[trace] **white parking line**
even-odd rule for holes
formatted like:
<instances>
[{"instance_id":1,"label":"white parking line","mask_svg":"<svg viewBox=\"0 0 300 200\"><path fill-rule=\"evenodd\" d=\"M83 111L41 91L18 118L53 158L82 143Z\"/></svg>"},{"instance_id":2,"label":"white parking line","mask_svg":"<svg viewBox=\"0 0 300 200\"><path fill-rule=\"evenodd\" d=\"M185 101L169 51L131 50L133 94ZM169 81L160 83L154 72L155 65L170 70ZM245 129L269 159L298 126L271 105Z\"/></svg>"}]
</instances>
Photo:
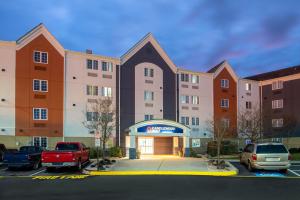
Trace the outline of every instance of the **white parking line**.
<instances>
[{"instance_id":1,"label":"white parking line","mask_svg":"<svg viewBox=\"0 0 300 200\"><path fill-rule=\"evenodd\" d=\"M300 174L299 174L293 170L288 169L288 171L289 171L297 176L300 176Z\"/></svg>"},{"instance_id":2,"label":"white parking line","mask_svg":"<svg viewBox=\"0 0 300 200\"><path fill-rule=\"evenodd\" d=\"M42 170L37 172L30 175L31 176L33 176L46 171L45 169Z\"/></svg>"}]
</instances>

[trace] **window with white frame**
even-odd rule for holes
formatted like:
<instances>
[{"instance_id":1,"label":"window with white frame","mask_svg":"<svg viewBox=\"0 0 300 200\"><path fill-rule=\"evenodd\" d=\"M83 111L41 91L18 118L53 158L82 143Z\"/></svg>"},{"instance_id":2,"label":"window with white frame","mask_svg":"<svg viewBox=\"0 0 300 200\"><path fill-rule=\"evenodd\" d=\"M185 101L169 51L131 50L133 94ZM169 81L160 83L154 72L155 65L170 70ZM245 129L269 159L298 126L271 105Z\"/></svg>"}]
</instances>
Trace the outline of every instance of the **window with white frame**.
<instances>
[{"instance_id":1,"label":"window with white frame","mask_svg":"<svg viewBox=\"0 0 300 200\"><path fill-rule=\"evenodd\" d=\"M201 147L201 140L199 139L192 139L192 147L195 147L193 148L197 147Z\"/></svg>"},{"instance_id":2,"label":"window with white frame","mask_svg":"<svg viewBox=\"0 0 300 200\"><path fill-rule=\"evenodd\" d=\"M195 74L191 75L191 82L195 84L199 83L199 76L197 75L193 75Z\"/></svg>"},{"instance_id":3,"label":"window with white frame","mask_svg":"<svg viewBox=\"0 0 300 200\"><path fill-rule=\"evenodd\" d=\"M48 81L46 80L42 80L34 79L33 82L33 91L46 92L48 91Z\"/></svg>"},{"instance_id":4,"label":"window with white frame","mask_svg":"<svg viewBox=\"0 0 300 200\"><path fill-rule=\"evenodd\" d=\"M229 80L227 79L221 79L221 88L229 88Z\"/></svg>"},{"instance_id":5,"label":"window with white frame","mask_svg":"<svg viewBox=\"0 0 300 200\"><path fill-rule=\"evenodd\" d=\"M276 81L272 82L272 90L276 90L284 88L283 87L283 81L277 80L279 81Z\"/></svg>"},{"instance_id":6,"label":"window with white frame","mask_svg":"<svg viewBox=\"0 0 300 200\"><path fill-rule=\"evenodd\" d=\"M153 120L154 116L151 114L147 114L144 116L144 120L147 120L145 121L149 120Z\"/></svg>"},{"instance_id":7,"label":"window with white frame","mask_svg":"<svg viewBox=\"0 0 300 200\"><path fill-rule=\"evenodd\" d=\"M230 126L230 119L226 118L223 118L222 120L222 124L224 128L229 128Z\"/></svg>"},{"instance_id":8,"label":"window with white frame","mask_svg":"<svg viewBox=\"0 0 300 200\"><path fill-rule=\"evenodd\" d=\"M98 70L98 60L95 60L87 59L87 69Z\"/></svg>"},{"instance_id":9,"label":"window with white frame","mask_svg":"<svg viewBox=\"0 0 300 200\"><path fill-rule=\"evenodd\" d=\"M33 55L33 59L35 63L40 63L47 64L48 62L48 54L47 52L35 51L34 51Z\"/></svg>"},{"instance_id":10,"label":"window with white frame","mask_svg":"<svg viewBox=\"0 0 300 200\"><path fill-rule=\"evenodd\" d=\"M192 117L192 125L197 126L199 126L199 117Z\"/></svg>"},{"instance_id":11,"label":"window with white frame","mask_svg":"<svg viewBox=\"0 0 300 200\"><path fill-rule=\"evenodd\" d=\"M86 117L87 121L98 121L98 113L96 112L86 112Z\"/></svg>"},{"instance_id":12,"label":"window with white frame","mask_svg":"<svg viewBox=\"0 0 300 200\"><path fill-rule=\"evenodd\" d=\"M199 104L199 97L197 96L191 96L192 104Z\"/></svg>"},{"instance_id":13,"label":"window with white frame","mask_svg":"<svg viewBox=\"0 0 300 200\"><path fill-rule=\"evenodd\" d=\"M48 118L48 109L46 108L33 108L33 120L47 120Z\"/></svg>"},{"instance_id":14,"label":"window with white frame","mask_svg":"<svg viewBox=\"0 0 300 200\"><path fill-rule=\"evenodd\" d=\"M184 104L188 104L189 102L189 96L185 95L181 95L180 99L181 97L181 103Z\"/></svg>"},{"instance_id":15,"label":"window with white frame","mask_svg":"<svg viewBox=\"0 0 300 200\"><path fill-rule=\"evenodd\" d=\"M280 100L272 100L272 109L276 109L283 108L283 99L278 99Z\"/></svg>"},{"instance_id":16,"label":"window with white frame","mask_svg":"<svg viewBox=\"0 0 300 200\"><path fill-rule=\"evenodd\" d=\"M189 117L183 116L181 118L181 123L185 125L189 125Z\"/></svg>"},{"instance_id":17,"label":"window with white frame","mask_svg":"<svg viewBox=\"0 0 300 200\"><path fill-rule=\"evenodd\" d=\"M221 106L223 108L229 108L229 99L221 99L220 107Z\"/></svg>"},{"instance_id":18,"label":"window with white frame","mask_svg":"<svg viewBox=\"0 0 300 200\"><path fill-rule=\"evenodd\" d=\"M114 72L113 71L113 63L111 62L102 61L102 71Z\"/></svg>"},{"instance_id":19,"label":"window with white frame","mask_svg":"<svg viewBox=\"0 0 300 200\"><path fill-rule=\"evenodd\" d=\"M252 107L252 102L248 101L246 101L246 109L251 109Z\"/></svg>"},{"instance_id":20,"label":"window with white frame","mask_svg":"<svg viewBox=\"0 0 300 200\"><path fill-rule=\"evenodd\" d=\"M281 118L279 119L272 119L272 127L276 128L283 127L283 119Z\"/></svg>"},{"instance_id":21,"label":"window with white frame","mask_svg":"<svg viewBox=\"0 0 300 200\"><path fill-rule=\"evenodd\" d=\"M110 87L102 87L102 96L108 97L112 97L112 88Z\"/></svg>"},{"instance_id":22,"label":"window with white frame","mask_svg":"<svg viewBox=\"0 0 300 200\"><path fill-rule=\"evenodd\" d=\"M247 91L251 91L251 83L246 83L245 86L245 90Z\"/></svg>"},{"instance_id":23,"label":"window with white frame","mask_svg":"<svg viewBox=\"0 0 300 200\"><path fill-rule=\"evenodd\" d=\"M98 96L98 86L95 86L87 85L86 90L86 94L89 95L94 96Z\"/></svg>"},{"instance_id":24,"label":"window with white frame","mask_svg":"<svg viewBox=\"0 0 300 200\"><path fill-rule=\"evenodd\" d=\"M189 74L181 73L181 81L184 82L189 82Z\"/></svg>"},{"instance_id":25,"label":"window with white frame","mask_svg":"<svg viewBox=\"0 0 300 200\"><path fill-rule=\"evenodd\" d=\"M144 100L149 101L149 100L152 101L154 100L154 92L150 91L144 91Z\"/></svg>"},{"instance_id":26,"label":"window with white frame","mask_svg":"<svg viewBox=\"0 0 300 200\"><path fill-rule=\"evenodd\" d=\"M46 137L42 137L34 136L33 139L33 145L35 146L44 147L42 148L47 148L48 146L48 138Z\"/></svg>"}]
</instances>

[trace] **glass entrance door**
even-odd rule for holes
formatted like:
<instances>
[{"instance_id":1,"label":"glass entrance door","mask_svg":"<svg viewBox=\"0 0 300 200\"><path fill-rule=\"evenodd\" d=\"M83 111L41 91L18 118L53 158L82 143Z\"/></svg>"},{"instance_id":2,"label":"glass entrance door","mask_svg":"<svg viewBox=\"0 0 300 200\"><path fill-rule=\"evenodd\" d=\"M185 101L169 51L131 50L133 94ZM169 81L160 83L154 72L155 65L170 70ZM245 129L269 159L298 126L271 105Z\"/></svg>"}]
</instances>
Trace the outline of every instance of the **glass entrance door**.
<instances>
[{"instance_id":1,"label":"glass entrance door","mask_svg":"<svg viewBox=\"0 0 300 200\"><path fill-rule=\"evenodd\" d=\"M154 149L153 148L154 141L153 143L153 138L148 138L149 137L145 138L138 138L138 145L141 152L141 154L153 154L154 150L153 152Z\"/></svg>"}]
</instances>

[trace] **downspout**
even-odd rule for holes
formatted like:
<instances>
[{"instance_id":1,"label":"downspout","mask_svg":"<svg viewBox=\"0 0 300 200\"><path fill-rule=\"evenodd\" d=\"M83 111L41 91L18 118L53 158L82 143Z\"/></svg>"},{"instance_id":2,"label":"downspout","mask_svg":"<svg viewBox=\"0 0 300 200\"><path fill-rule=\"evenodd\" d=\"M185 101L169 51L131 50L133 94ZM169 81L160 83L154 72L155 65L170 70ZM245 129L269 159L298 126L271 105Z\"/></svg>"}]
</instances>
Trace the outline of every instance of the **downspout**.
<instances>
[{"instance_id":1,"label":"downspout","mask_svg":"<svg viewBox=\"0 0 300 200\"><path fill-rule=\"evenodd\" d=\"M66 126L66 122L65 124L66 120L66 79L67 75L66 77L67 72L66 68L67 62L67 53L65 50L65 56L64 61L65 59L64 66L64 95L63 100L64 98L63 113L63 126L62 141L65 142L65 138L64 134L65 136Z\"/></svg>"}]
</instances>

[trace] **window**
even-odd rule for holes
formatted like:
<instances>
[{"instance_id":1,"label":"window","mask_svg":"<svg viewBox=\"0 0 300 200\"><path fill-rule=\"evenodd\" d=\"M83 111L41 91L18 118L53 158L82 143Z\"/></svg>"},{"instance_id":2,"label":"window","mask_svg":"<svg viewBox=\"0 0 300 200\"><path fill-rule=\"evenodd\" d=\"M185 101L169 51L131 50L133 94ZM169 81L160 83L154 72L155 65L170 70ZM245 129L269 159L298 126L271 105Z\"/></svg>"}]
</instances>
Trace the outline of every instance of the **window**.
<instances>
[{"instance_id":1,"label":"window","mask_svg":"<svg viewBox=\"0 0 300 200\"><path fill-rule=\"evenodd\" d=\"M112 88L108 87L102 87L102 96L108 97L112 97Z\"/></svg>"},{"instance_id":2,"label":"window","mask_svg":"<svg viewBox=\"0 0 300 200\"><path fill-rule=\"evenodd\" d=\"M34 79L33 82L33 91L46 92L48 91L48 81L46 80L40 80Z\"/></svg>"},{"instance_id":3,"label":"window","mask_svg":"<svg viewBox=\"0 0 300 200\"><path fill-rule=\"evenodd\" d=\"M274 81L272 84L272 90L282 89L283 87L283 81Z\"/></svg>"},{"instance_id":4,"label":"window","mask_svg":"<svg viewBox=\"0 0 300 200\"><path fill-rule=\"evenodd\" d=\"M144 91L144 100L154 100L154 92L150 91Z\"/></svg>"},{"instance_id":5,"label":"window","mask_svg":"<svg viewBox=\"0 0 300 200\"><path fill-rule=\"evenodd\" d=\"M246 101L246 109L251 109L252 107L252 103L250 101Z\"/></svg>"},{"instance_id":6,"label":"window","mask_svg":"<svg viewBox=\"0 0 300 200\"><path fill-rule=\"evenodd\" d=\"M199 117L192 117L192 125L199 126Z\"/></svg>"},{"instance_id":7,"label":"window","mask_svg":"<svg viewBox=\"0 0 300 200\"><path fill-rule=\"evenodd\" d=\"M184 104L188 104L189 102L189 96L185 95L181 95L181 103Z\"/></svg>"},{"instance_id":8,"label":"window","mask_svg":"<svg viewBox=\"0 0 300 200\"><path fill-rule=\"evenodd\" d=\"M199 139L192 139L192 147L201 147L201 140Z\"/></svg>"},{"instance_id":9,"label":"window","mask_svg":"<svg viewBox=\"0 0 300 200\"><path fill-rule=\"evenodd\" d=\"M283 125L283 119L282 118L280 119L272 119L272 127L276 128L284 126Z\"/></svg>"},{"instance_id":10,"label":"window","mask_svg":"<svg viewBox=\"0 0 300 200\"><path fill-rule=\"evenodd\" d=\"M102 71L107 71L112 72L113 70L113 63L109 62L102 61Z\"/></svg>"},{"instance_id":11,"label":"window","mask_svg":"<svg viewBox=\"0 0 300 200\"><path fill-rule=\"evenodd\" d=\"M40 63L47 64L48 62L48 54L47 52L35 51L34 50L33 58L35 63Z\"/></svg>"},{"instance_id":12,"label":"window","mask_svg":"<svg viewBox=\"0 0 300 200\"><path fill-rule=\"evenodd\" d=\"M191 96L192 102L192 104L199 104L199 97L197 96Z\"/></svg>"},{"instance_id":13,"label":"window","mask_svg":"<svg viewBox=\"0 0 300 200\"><path fill-rule=\"evenodd\" d=\"M144 76L147 77L154 77L154 69L146 68L144 68Z\"/></svg>"},{"instance_id":14,"label":"window","mask_svg":"<svg viewBox=\"0 0 300 200\"><path fill-rule=\"evenodd\" d=\"M283 108L283 99L279 99L281 100L273 100L272 103L272 109L276 109Z\"/></svg>"},{"instance_id":15,"label":"window","mask_svg":"<svg viewBox=\"0 0 300 200\"><path fill-rule=\"evenodd\" d=\"M36 146L40 147L47 148L48 144L48 138L46 137L33 137L33 145Z\"/></svg>"},{"instance_id":16,"label":"window","mask_svg":"<svg viewBox=\"0 0 300 200\"><path fill-rule=\"evenodd\" d=\"M89 95L98 96L98 86L95 86L87 85L87 93L85 94Z\"/></svg>"},{"instance_id":17,"label":"window","mask_svg":"<svg viewBox=\"0 0 300 200\"><path fill-rule=\"evenodd\" d=\"M98 60L95 60L87 59L87 69L99 70L98 69Z\"/></svg>"},{"instance_id":18,"label":"window","mask_svg":"<svg viewBox=\"0 0 300 200\"><path fill-rule=\"evenodd\" d=\"M87 112L86 115L87 121L98 121L98 113L96 112Z\"/></svg>"},{"instance_id":19,"label":"window","mask_svg":"<svg viewBox=\"0 0 300 200\"><path fill-rule=\"evenodd\" d=\"M230 120L226 118L223 118L222 120L222 124L224 128L229 128L230 126Z\"/></svg>"},{"instance_id":20,"label":"window","mask_svg":"<svg viewBox=\"0 0 300 200\"><path fill-rule=\"evenodd\" d=\"M189 117L182 116L181 119L181 123L185 125L189 125Z\"/></svg>"},{"instance_id":21,"label":"window","mask_svg":"<svg viewBox=\"0 0 300 200\"><path fill-rule=\"evenodd\" d=\"M33 108L33 119L36 120L47 120L48 118L48 109L44 108Z\"/></svg>"},{"instance_id":22,"label":"window","mask_svg":"<svg viewBox=\"0 0 300 200\"><path fill-rule=\"evenodd\" d=\"M189 74L186 74L182 73L181 76L181 81L184 82L189 82Z\"/></svg>"},{"instance_id":23,"label":"window","mask_svg":"<svg viewBox=\"0 0 300 200\"><path fill-rule=\"evenodd\" d=\"M246 83L245 86L245 90L247 91L251 91L251 83Z\"/></svg>"},{"instance_id":24,"label":"window","mask_svg":"<svg viewBox=\"0 0 300 200\"><path fill-rule=\"evenodd\" d=\"M152 114L148 114L144 116L144 119L147 120L152 120L154 118Z\"/></svg>"},{"instance_id":25,"label":"window","mask_svg":"<svg viewBox=\"0 0 300 200\"><path fill-rule=\"evenodd\" d=\"M191 75L191 82L197 84L195 83L199 83L199 76L197 75Z\"/></svg>"},{"instance_id":26,"label":"window","mask_svg":"<svg viewBox=\"0 0 300 200\"><path fill-rule=\"evenodd\" d=\"M229 88L229 80L227 79L221 79L221 88Z\"/></svg>"},{"instance_id":27,"label":"window","mask_svg":"<svg viewBox=\"0 0 300 200\"><path fill-rule=\"evenodd\" d=\"M221 99L221 107L224 108L229 108L229 99Z\"/></svg>"}]
</instances>

